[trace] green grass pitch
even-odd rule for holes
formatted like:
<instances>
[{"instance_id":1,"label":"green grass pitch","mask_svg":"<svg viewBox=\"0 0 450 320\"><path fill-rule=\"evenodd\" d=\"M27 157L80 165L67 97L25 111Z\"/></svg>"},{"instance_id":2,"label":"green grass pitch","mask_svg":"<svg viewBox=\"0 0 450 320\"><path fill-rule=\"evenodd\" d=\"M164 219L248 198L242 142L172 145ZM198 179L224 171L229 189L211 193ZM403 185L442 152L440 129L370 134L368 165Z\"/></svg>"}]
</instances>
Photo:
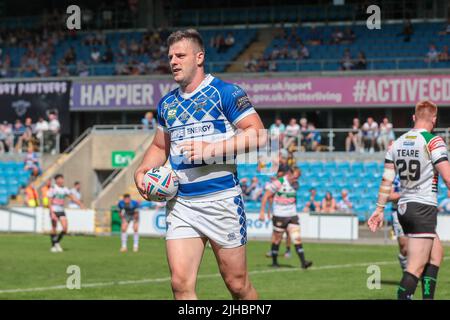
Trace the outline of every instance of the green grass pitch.
<instances>
[{"instance_id":1,"label":"green grass pitch","mask_svg":"<svg viewBox=\"0 0 450 320\"><path fill-rule=\"evenodd\" d=\"M49 249L50 241L48 236L36 235L0 234L0 299L172 299L168 270L163 239L141 238L140 252L119 253L120 240L118 236L107 237L67 236L62 241L64 253L51 253ZM401 274L397 259L397 247L393 245L376 245L305 243L304 247L307 259L314 260L313 268L305 271L298 268L299 264L298 257L294 254L289 260L280 256L279 261L283 268L276 270L269 267L271 261L264 256L269 247L269 242L250 241L248 247L248 262L252 281L258 292L261 299L394 299ZM205 253L197 286L199 299L231 299L219 274L212 250L208 248ZM450 299L450 260L445 260L440 270L436 298L441 299ZM367 265L378 263L381 271L381 289L368 290L367 285ZM68 276L66 270L69 265L78 265L81 271L81 289L68 290L65 286ZM420 285L416 292L416 300L421 298ZM281 253L285 252L282 245Z\"/></svg>"}]
</instances>

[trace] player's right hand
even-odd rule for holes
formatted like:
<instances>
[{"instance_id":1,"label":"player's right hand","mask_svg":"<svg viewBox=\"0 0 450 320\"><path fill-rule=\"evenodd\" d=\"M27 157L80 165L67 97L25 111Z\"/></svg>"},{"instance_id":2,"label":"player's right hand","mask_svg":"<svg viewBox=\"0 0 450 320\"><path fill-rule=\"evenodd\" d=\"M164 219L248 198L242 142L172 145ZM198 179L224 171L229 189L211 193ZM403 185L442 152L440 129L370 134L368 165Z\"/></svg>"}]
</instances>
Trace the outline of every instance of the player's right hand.
<instances>
[{"instance_id":1,"label":"player's right hand","mask_svg":"<svg viewBox=\"0 0 450 320\"><path fill-rule=\"evenodd\" d=\"M265 212L261 212L259 215L259 219L260 221L264 221L265 220L264 213Z\"/></svg>"},{"instance_id":2,"label":"player's right hand","mask_svg":"<svg viewBox=\"0 0 450 320\"><path fill-rule=\"evenodd\" d=\"M140 167L135 171L134 178L135 184L140 194L145 200L149 201L148 197L147 196L143 181L143 180L145 173L150 169L148 168L144 168Z\"/></svg>"},{"instance_id":3,"label":"player's right hand","mask_svg":"<svg viewBox=\"0 0 450 320\"><path fill-rule=\"evenodd\" d=\"M378 207L373 213L369 219L368 222L369 229L373 232L375 232L377 229L382 227L384 218L384 210L380 210Z\"/></svg>"}]
</instances>

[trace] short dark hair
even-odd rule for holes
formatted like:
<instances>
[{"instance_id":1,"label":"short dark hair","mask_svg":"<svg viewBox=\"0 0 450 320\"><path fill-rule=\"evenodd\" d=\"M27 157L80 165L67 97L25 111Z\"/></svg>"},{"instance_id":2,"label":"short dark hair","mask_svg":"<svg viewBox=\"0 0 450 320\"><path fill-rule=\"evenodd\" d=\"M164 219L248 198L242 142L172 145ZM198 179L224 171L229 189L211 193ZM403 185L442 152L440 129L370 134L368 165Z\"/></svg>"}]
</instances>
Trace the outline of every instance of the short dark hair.
<instances>
[{"instance_id":1,"label":"short dark hair","mask_svg":"<svg viewBox=\"0 0 450 320\"><path fill-rule=\"evenodd\" d=\"M190 28L192 29L178 30L170 34L167 40L167 46L169 47L175 43L184 39L190 40L191 41L195 43L199 47L200 51L205 52L204 44L203 41L202 37L198 31L194 29Z\"/></svg>"},{"instance_id":2,"label":"short dark hair","mask_svg":"<svg viewBox=\"0 0 450 320\"><path fill-rule=\"evenodd\" d=\"M80 181L76 181L75 180L74 185L79 185L80 183Z\"/></svg>"},{"instance_id":3,"label":"short dark hair","mask_svg":"<svg viewBox=\"0 0 450 320\"><path fill-rule=\"evenodd\" d=\"M54 176L54 180L56 180L60 178L61 178L65 177L61 174L57 174Z\"/></svg>"},{"instance_id":4,"label":"short dark hair","mask_svg":"<svg viewBox=\"0 0 450 320\"><path fill-rule=\"evenodd\" d=\"M130 194L127 193L123 195L123 198L130 198L131 197Z\"/></svg>"}]
</instances>

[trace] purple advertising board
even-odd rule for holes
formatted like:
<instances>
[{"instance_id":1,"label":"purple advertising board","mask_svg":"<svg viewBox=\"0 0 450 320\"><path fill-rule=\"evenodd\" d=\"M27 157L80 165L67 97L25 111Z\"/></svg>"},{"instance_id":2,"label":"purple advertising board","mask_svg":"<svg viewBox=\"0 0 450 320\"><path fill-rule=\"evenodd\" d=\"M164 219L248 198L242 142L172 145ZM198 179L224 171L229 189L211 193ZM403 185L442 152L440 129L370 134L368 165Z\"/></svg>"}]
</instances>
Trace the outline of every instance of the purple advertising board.
<instances>
[{"instance_id":1,"label":"purple advertising board","mask_svg":"<svg viewBox=\"0 0 450 320\"><path fill-rule=\"evenodd\" d=\"M401 76L361 76L339 77L271 78L239 79L224 79L228 82L232 82L240 86L246 91L256 108L347 107L369 107L378 106L409 107L414 106L419 100L430 99L439 105L450 106L450 75ZM94 110L142 110L155 109L159 100L177 85L172 80L131 80L119 82L104 82L74 83L71 107L71 111Z\"/></svg>"}]
</instances>

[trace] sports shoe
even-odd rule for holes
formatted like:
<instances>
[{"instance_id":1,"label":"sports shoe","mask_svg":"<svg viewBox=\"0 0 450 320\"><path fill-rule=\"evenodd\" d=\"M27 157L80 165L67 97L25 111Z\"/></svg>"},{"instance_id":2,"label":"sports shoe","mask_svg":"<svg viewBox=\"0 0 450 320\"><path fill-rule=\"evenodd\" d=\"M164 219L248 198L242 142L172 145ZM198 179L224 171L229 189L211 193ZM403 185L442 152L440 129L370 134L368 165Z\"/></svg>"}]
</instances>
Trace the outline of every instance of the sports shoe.
<instances>
[{"instance_id":1,"label":"sports shoe","mask_svg":"<svg viewBox=\"0 0 450 320\"><path fill-rule=\"evenodd\" d=\"M63 252L63 250L59 243L56 243L55 246L57 250L57 252Z\"/></svg>"},{"instance_id":2,"label":"sports shoe","mask_svg":"<svg viewBox=\"0 0 450 320\"><path fill-rule=\"evenodd\" d=\"M284 254L284 258L289 258L287 259L291 258L291 252L290 251L286 251Z\"/></svg>"},{"instance_id":3,"label":"sports shoe","mask_svg":"<svg viewBox=\"0 0 450 320\"><path fill-rule=\"evenodd\" d=\"M280 266L277 262L276 264L273 263L272 262L271 267L276 268L280 268Z\"/></svg>"},{"instance_id":4,"label":"sports shoe","mask_svg":"<svg viewBox=\"0 0 450 320\"><path fill-rule=\"evenodd\" d=\"M305 264L303 265L302 266L303 269L306 269L312 266L313 262L311 261L305 261Z\"/></svg>"},{"instance_id":5,"label":"sports shoe","mask_svg":"<svg viewBox=\"0 0 450 320\"><path fill-rule=\"evenodd\" d=\"M272 253L273 252L270 251L266 252L265 256L268 258L271 258L272 257Z\"/></svg>"},{"instance_id":6,"label":"sports shoe","mask_svg":"<svg viewBox=\"0 0 450 320\"><path fill-rule=\"evenodd\" d=\"M54 247L51 247L50 251L53 253L57 253L58 252L58 248L57 250L56 246L52 246Z\"/></svg>"},{"instance_id":7,"label":"sports shoe","mask_svg":"<svg viewBox=\"0 0 450 320\"><path fill-rule=\"evenodd\" d=\"M138 246L133 246L133 252L138 252L139 250Z\"/></svg>"},{"instance_id":8,"label":"sports shoe","mask_svg":"<svg viewBox=\"0 0 450 320\"><path fill-rule=\"evenodd\" d=\"M123 252L127 252L127 247L121 247L120 252L125 253Z\"/></svg>"}]
</instances>

